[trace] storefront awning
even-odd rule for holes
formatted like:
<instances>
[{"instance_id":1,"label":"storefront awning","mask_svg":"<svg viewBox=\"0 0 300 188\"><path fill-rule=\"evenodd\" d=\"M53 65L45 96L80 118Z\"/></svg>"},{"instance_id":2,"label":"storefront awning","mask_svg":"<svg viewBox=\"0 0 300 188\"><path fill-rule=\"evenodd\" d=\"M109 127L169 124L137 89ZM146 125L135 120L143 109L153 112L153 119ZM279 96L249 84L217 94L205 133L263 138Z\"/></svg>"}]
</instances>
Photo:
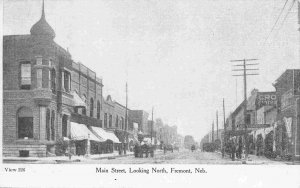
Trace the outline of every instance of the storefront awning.
<instances>
[{"instance_id":1,"label":"storefront awning","mask_svg":"<svg viewBox=\"0 0 300 188\"><path fill-rule=\"evenodd\" d=\"M114 133L108 132L103 129L99 127L96 127L92 126L90 127L92 131L96 133L98 136L99 137L103 139L104 141L109 140L110 140L115 143L120 143L119 139L116 137Z\"/></svg>"},{"instance_id":2,"label":"storefront awning","mask_svg":"<svg viewBox=\"0 0 300 188\"><path fill-rule=\"evenodd\" d=\"M85 140L87 139L99 142L104 142L104 140L97 137L88 129L86 125L82 124L74 123L76 122L71 122L71 126L70 124L71 130L71 139L74 140Z\"/></svg>"},{"instance_id":3,"label":"storefront awning","mask_svg":"<svg viewBox=\"0 0 300 188\"><path fill-rule=\"evenodd\" d=\"M75 107L85 107L86 109L86 104L75 91L72 91L71 93L73 96L73 102Z\"/></svg>"}]
</instances>

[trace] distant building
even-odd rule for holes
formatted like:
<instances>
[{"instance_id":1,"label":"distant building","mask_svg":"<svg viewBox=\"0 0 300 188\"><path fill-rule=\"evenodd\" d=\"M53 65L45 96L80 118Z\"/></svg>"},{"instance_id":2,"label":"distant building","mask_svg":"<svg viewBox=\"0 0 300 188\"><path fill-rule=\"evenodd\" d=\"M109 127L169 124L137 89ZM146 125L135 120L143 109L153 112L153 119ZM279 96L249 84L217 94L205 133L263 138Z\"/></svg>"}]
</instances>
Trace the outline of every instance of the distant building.
<instances>
[{"instance_id":1,"label":"distant building","mask_svg":"<svg viewBox=\"0 0 300 188\"><path fill-rule=\"evenodd\" d=\"M144 133L147 129L148 125L148 119L149 115L146 111L140 110L129 110L128 113L130 121L130 127L134 126L133 125L133 121L134 122L138 124L138 130Z\"/></svg>"}]
</instances>

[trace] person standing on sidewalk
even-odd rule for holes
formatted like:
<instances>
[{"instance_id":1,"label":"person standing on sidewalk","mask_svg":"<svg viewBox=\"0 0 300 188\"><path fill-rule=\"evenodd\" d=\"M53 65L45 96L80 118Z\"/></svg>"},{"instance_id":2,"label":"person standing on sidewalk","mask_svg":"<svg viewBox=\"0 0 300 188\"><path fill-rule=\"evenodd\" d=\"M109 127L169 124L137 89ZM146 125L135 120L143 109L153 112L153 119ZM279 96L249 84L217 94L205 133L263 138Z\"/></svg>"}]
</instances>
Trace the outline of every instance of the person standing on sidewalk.
<instances>
[{"instance_id":1,"label":"person standing on sidewalk","mask_svg":"<svg viewBox=\"0 0 300 188\"><path fill-rule=\"evenodd\" d=\"M234 141L232 141L231 144L231 158L233 162L235 159L236 147Z\"/></svg>"},{"instance_id":2,"label":"person standing on sidewalk","mask_svg":"<svg viewBox=\"0 0 300 188\"><path fill-rule=\"evenodd\" d=\"M123 146L124 151L124 155L126 155L126 143L124 143Z\"/></svg>"}]
</instances>

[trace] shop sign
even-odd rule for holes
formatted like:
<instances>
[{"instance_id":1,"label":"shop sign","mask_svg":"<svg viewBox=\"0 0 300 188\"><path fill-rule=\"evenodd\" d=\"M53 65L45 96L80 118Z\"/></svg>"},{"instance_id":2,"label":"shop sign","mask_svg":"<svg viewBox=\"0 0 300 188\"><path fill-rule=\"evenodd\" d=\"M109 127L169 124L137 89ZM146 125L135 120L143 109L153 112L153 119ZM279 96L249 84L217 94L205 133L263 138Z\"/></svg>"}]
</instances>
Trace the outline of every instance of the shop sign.
<instances>
[{"instance_id":1,"label":"shop sign","mask_svg":"<svg viewBox=\"0 0 300 188\"><path fill-rule=\"evenodd\" d=\"M253 129L257 129L270 127L270 124L247 124L247 129L251 129L252 130ZM244 127L244 124L241 124L238 126L243 127Z\"/></svg>"},{"instance_id":2,"label":"shop sign","mask_svg":"<svg viewBox=\"0 0 300 188\"><path fill-rule=\"evenodd\" d=\"M275 92L267 92L263 93L259 93L256 100L256 105L257 109L261 108L263 106L277 106L277 97Z\"/></svg>"}]
</instances>

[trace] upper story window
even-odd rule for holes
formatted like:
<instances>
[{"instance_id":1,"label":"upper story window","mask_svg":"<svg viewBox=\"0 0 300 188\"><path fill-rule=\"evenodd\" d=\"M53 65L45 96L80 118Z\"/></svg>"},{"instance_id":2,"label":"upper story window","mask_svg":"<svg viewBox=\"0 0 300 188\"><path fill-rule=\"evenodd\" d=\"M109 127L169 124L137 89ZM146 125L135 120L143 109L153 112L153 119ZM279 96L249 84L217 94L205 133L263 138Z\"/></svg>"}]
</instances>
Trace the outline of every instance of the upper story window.
<instances>
[{"instance_id":1,"label":"upper story window","mask_svg":"<svg viewBox=\"0 0 300 188\"><path fill-rule=\"evenodd\" d=\"M109 115L109 126L111 129L112 125L112 115Z\"/></svg>"},{"instance_id":2,"label":"upper story window","mask_svg":"<svg viewBox=\"0 0 300 188\"><path fill-rule=\"evenodd\" d=\"M90 117L93 117L94 111L94 101L92 97L90 100Z\"/></svg>"},{"instance_id":3,"label":"upper story window","mask_svg":"<svg viewBox=\"0 0 300 188\"><path fill-rule=\"evenodd\" d=\"M63 73L64 77L63 79L64 85L64 89L66 92L70 92L71 88L71 75L68 71L64 71L64 75Z\"/></svg>"},{"instance_id":4,"label":"upper story window","mask_svg":"<svg viewBox=\"0 0 300 188\"><path fill-rule=\"evenodd\" d=\"M52 68L51 71L51 89L53 93L56 93L56 72L54 68Z\"/></svg>"},{"instance_id":5,"label":"upper story window","mask_svg":"<svg viewBox=\"0 0 300 188\"><path fill-rule=\"evenodd\" d=\"M121 128L123 131L124 127L124 118L122 116L121 121Z\"/></svg>"},{"instance_id":6,"label":"upper story window","mask_svg":"<svg viewBox=\"0 0 300 188\"><path fill-rule=\"evenodd\" d=\"M85 94L83 94L82 98L85 104L87 104L87 98ZM86 109L84 106L82 109L82 115L86 115Z\"/></svg>"},{"instance_id":7,"label":"upper story window","mask_svg":"<svg viewBox=\"0 0 300 188\"><path fill-rule=\"evenodd\" d=\"M107 113L105 113L104 116L104 127L107 128Z\"/></svg>"},{"instance_id":8,"label":"upper story window","mask_svg":"<svg viewBox=\"0 0 300 188\"><path fill-rule=\"evenodd\" d=\"M118 127L119 119L118 114L116 117L115 127L117 128Z\"/></svg>"},{"instance_id":9,"label":"upper story window","mask_svg":"<svg viewBox=\"0 0 300 188\"><path fill-rule=\"evenodd\" d=\"M21 65L20 85L20 89L25 89L29 90L31 87L31 66L30 62L22 62Z\"/></svg>"},{"instance_id":10,"label":"upper story window","mask_svg":"<svg viewBox=\"0 0 300 188\"><path fill-rule=\"evenodd\" d=\"M97 101L97 119L100 119L100 103L101 102Z\"/></svg>"}]
</instances>

